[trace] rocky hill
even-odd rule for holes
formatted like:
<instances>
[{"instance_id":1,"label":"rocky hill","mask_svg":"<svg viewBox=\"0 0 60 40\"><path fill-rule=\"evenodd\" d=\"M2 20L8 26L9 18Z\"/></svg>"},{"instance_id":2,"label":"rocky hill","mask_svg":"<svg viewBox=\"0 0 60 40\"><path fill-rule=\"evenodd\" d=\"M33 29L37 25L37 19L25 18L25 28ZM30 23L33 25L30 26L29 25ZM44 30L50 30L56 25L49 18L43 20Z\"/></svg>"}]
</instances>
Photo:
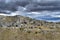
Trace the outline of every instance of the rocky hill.
<instances>
[{"instance_id":1,"label":"rocky hill","mask_svg":"<svg viewBox=\"0 0 60 40\"><path fill-rule=\"evenodd\" d=\"M22 27L26 26L26 27L30 25L31 26L45 26L43 25L47 26L46 22L47 24L48 22L36 20L28 17L18 16L0 16L0 27L19 27L24 26Z\"/></svg>"},{"instance_id":2,"label":"rocky hill","mask_svg":"<svg viewBox=\"0 0 60 40\"><path fill-rule=\"evenodd\" d=\"M18 16L19 15L15 16L0 16L0 27L21 27L21 26L25 27L29 26L29 25L33 27L36 26L40 26L53 27L54 28L59 27L60 28L59 24L60 26L60 23L59 22L55 23L57 22L52 23L54 22L48 22L40 20L36 20L28 17Z\"/></svg>"},{"instance_id":3,"label":"rocky hill","mask_svg":"<svg viewBox=\"0 0 60 40\"><path fill-rule=\"evenodd\" d=\"M27 17L20 16L16 15L18 16L0 16L0 40L60 40L60 22L56 23L43 21L41 20L37 20Z\"/></svg>"}]
</instances>

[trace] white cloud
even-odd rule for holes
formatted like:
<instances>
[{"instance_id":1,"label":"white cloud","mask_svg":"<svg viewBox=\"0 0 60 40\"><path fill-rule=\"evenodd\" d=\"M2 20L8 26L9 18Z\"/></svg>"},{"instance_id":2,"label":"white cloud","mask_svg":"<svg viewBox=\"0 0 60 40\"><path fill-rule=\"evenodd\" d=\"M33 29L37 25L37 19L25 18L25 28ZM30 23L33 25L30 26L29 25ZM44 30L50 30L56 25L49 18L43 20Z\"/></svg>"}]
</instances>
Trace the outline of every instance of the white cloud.
<instances>
[{"instance_id":1,"label":"white cloud","mask_svg":"<svg viewBox=\"0 0 60 40\"><path fill-rule=\"evenodd\" d=\"M18 11L14 11L16 12L12 12L9 14L0 13L0 15L8 16L12 16L19 15L25 16L37 19L38 20L44 20L50 22L60 22L60 19L57 18L59 18L60 18L60 13L59 11L53 11L55 12L50 11L46 11L36 12L28 12ZM57 19L58 20L55 20L56 17ZM52 17L53 19L51 19Z\"/></svg>"}]
</instances>

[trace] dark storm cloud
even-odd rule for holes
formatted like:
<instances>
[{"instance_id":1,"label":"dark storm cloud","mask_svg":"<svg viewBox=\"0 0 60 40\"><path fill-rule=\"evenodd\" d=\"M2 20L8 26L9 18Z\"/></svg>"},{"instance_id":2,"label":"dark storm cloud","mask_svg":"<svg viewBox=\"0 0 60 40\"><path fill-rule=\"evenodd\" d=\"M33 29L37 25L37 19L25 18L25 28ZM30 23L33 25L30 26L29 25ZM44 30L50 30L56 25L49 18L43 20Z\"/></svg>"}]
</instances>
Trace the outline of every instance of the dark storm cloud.
<instances>
[{"instance_id":1,"label":"dark storm cloud","mask_svg":"<svg viewBox=\"0 0 60 40\"><path fill-rule=\"evenodd\" d=\"M30 0L11 0L5 3L13 3L19 6L24 6L30 3Z\"/></svg>"},{"instance_id":2,"label":"dark storm cloud","mask_svg":"<svg viewBox=\"0 0 60 40\"><path fill-rule=\"evenodd\" d=\"M8 0L10 1L6 0L0 0L0 10L6 10L13 11L17 11L18 9L17 8L18 6L22 6L23 7L29 3L29 1L25 0Z\"/></svg>"},{"instance_id":3,"label":"dark storm cloud","mask_svg":"<svg viewBox=\"0 0 60 40\"><path fill-rule=\"evenodd\" d=\"M5 10L16 11L16 8L17 6L13 4L9 5L11 4L6 4L0 3L0 9Z\"/></svg>"},{"instance_id":4,"label":"dark storm cloud","mask_svg":"<svg viewBox=\"0 0 60 40\"><path fill-rule=\"evenodd\" d=\"M37 11L50 10L60 10L60 1L59 0L55 1L57 0L8 0L10 1L6 0L0 0L0 11L1 9L4 10L17 11L17 7L19 6L24 7L28 10L25 11Z\"/></svg>"},{"instance_id":5,"label":"dark storm cloud","mask_svg":"<svg viewBox=\"0 0 60 40\"><path fill-rule=\"evenodd\" d=\"M25 9L26 7L27 11L42 11L46 10L51 11L56 10L60 10L60 6L56 6L52 5L48 6L49 5L45 6L47 5L42 6L37 4L28 4L30 5L26 5Z\"/></svg>"},{"instance_id":6,"label":"dark storm cloud","mask_svg":"<svg viewBox=\"0 0 60 40\"><path fill-rule=\"evenodd\" d=\"M31 3L25 6L27 9L27 11L39 11L50 10L50 11L55 10L60 10L60 1L58 0L33 0L30 2Z\"/></svg>"},{"instance_id":7,"label":"dark storm cloud","mask_svg":"<svg viewBox=\"0 0 60 40\"><path fill-rule=\"evenodd\" d=\"M20 6L26 6L28 4L33 3L31 4L35 4L46 5L44 6L49 5L60 5L60 1L58 0L8 0L10 1L6 0L0 0L3 2L4 1L6 3L13 3Z\"/></svg>"}]
</instances>

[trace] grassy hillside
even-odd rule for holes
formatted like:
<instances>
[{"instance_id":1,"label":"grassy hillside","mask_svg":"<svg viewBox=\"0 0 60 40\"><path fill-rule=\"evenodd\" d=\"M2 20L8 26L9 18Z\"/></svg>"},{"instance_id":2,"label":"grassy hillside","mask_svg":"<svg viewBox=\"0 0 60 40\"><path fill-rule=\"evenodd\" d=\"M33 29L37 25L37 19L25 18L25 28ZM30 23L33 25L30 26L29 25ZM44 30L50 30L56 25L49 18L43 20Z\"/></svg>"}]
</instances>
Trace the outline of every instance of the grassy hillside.
<instances>
[{"instance_id":1,"label":"grassy hillside","mask_svg":"<svg viewBox=\"0 0 60 40\"><path fill-rule=\"evenodd\" d=\"M40 28L32 28L34 29L27 28L23 28L13 27L7 28L9 27L5 28L0 28L0 40L60 40L60 30L59 32L60 29L52 29L46 28L48 29L42 28L38 29Z\"/></svg>"},{"instance_id":2,"label":"grassy hillside","mask_svg":"<svg viewBox=\"0 0 60 40\"><path fill-rule=\"evenodd\" d=\"M39 20L32 19L28 17L18 16L11 16L13 17L9 16L0 16L0 40L60 40L60 23L56 23L43 21Z\"/></svg>"}]
</instances>

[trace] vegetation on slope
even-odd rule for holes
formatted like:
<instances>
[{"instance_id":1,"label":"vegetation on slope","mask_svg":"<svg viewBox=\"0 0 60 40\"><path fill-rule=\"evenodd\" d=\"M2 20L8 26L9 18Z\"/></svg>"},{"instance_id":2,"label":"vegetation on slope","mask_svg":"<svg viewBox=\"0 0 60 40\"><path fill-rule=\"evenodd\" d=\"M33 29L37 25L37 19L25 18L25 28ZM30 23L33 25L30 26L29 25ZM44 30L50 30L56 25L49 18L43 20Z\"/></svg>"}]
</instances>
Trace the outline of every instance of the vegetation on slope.
<instances>
[{"instance_id":1,"label":"vegetation on slope","mask_svg":"<svg viewBox=\"0 0 60 40\"><path fill-rule=\"evenodd\" d=\"M51 22L41 21L29 18L30 17L17 16L0 16L0 40L60 40L60 23L55 23Z\"/></svg>"},{"instance_id":2,"label":"vegetation on slope","mask_svg":"<svg viewBox=\"0 0 60 40\"><path fill-rule=\"evenodd\" d=\"M8 28L10 27L4 28L1 27L0 30L0 40L60 40L60 31L57 31L53 29L55 31L50 30L52 29L48 30L45 30L41 29L43 30L36 28L32 29L24 28L12 27ZM25 29L26 29L26 30L25 31Z\"/></svg>"}]
</instances>

